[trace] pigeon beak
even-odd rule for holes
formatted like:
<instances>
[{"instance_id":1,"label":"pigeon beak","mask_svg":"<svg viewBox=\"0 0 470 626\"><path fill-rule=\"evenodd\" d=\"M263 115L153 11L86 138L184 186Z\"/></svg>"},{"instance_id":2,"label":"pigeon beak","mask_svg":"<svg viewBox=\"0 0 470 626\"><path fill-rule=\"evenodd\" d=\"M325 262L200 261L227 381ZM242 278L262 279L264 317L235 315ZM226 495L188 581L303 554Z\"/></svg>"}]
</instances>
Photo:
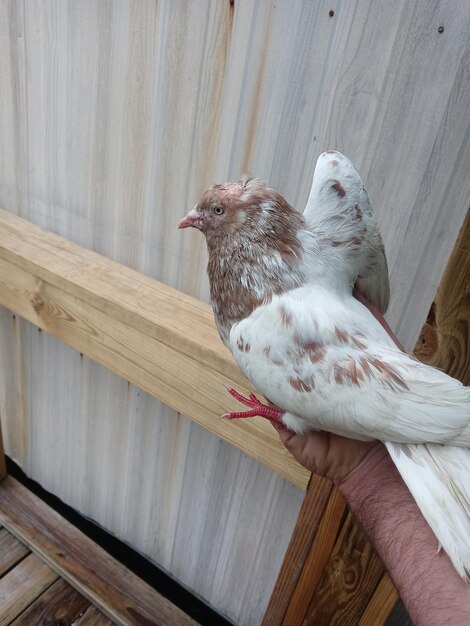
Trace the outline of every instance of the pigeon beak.
<instances>
[{"instance_id":1,"label":"pigeon beak","mask_svg":"<svg viewBox=\"0 0 470 626\"><path fill-rule=\"evenodd\" d=\"M179 222L178 228L181 229L191 227L199 228L202 218L201 214L194 208Z\"/></svg>"}]
</instances>

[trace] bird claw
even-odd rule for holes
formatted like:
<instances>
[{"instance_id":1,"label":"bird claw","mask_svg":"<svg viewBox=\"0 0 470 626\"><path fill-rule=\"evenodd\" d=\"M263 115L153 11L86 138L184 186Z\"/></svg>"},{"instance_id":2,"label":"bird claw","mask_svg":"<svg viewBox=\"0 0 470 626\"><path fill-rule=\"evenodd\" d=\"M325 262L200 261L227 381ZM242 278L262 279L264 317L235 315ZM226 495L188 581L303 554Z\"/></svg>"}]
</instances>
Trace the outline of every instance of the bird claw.
<instances>
[{"instance_id":1,"label":"bird claw","mask_svg":"<svg viewBox=\"0 0 470 626\"><path fill-rule=\"evenodd\" d=\"M282 417L285 412L280 409L263 403L258 399L254 393L250 393L249 397L245 397L233 388L227 387L228 392L238 401L251 409L249 411L225 413L222 417L225 419L234 419L258 416L263 417L274 423L283 426Z\"/></svg>"}]
</instances>

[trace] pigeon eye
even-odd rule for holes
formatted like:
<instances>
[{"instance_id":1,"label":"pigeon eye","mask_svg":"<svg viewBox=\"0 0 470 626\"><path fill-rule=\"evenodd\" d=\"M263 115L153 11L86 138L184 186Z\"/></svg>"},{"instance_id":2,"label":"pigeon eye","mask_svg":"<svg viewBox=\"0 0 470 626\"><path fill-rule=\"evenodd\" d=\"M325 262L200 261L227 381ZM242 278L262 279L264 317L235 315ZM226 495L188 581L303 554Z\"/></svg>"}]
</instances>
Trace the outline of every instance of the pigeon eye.
<instances>
[{"instance_id":1,"label":"pigeon eye","mask_svg":"<svg viewBox=\"0 0 470 626\"><path fill-rule=\"evenodd\" d=\"M222 215L224 212L223 208L219 206L215 206L213 209L213 212L217 215Z\"/></svg>"}]
</instances>

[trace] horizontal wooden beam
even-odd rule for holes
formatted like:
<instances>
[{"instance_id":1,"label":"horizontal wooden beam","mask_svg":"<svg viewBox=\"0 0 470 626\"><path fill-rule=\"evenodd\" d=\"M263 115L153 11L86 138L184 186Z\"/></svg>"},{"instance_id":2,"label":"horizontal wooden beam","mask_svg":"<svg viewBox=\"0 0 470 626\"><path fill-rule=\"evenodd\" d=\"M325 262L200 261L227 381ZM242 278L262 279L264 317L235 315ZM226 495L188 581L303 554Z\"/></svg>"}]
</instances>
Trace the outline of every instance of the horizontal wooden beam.
<instances>
[{"instance_id":1,"label":"horizontal wooden beam","mask_svg":"<svg viewBox=\"0 0 470 626\"><path fill-rule=\"evenodd\" d=\"M229 384L246 393L252 389L219 339L209 306L178 291L36 226L25 220L0 209L0 304L46 331L195 421L218 436L255 458L301 488L306 488L310 475L282 447L273 428L261 418L228 422L219 417L228 410L239 410L239 406L227 393L224 385Z\"/></svg>"},{"instance_id":2,"label":"horizontal wooden beam","mask_svg":"<svg viewBox=\"0 0 470 626\"><path fill-rule=\"evenodd\" d=\"M168 600L116 560L13 478L9 476L0 483L0 522L7 530L35 553L40 560L56 572L119 626L136 626L142 624L170 624L176 626L197 626L196 622Z\"/></svg>"}]
</instances>

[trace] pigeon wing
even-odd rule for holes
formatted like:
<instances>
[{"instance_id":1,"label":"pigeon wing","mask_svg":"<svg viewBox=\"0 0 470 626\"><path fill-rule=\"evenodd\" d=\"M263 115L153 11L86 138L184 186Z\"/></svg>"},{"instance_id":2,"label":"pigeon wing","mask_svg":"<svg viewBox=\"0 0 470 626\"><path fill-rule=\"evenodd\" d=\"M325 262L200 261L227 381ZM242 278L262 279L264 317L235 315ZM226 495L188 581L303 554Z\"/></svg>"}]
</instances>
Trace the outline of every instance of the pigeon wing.
<instances>
[{"instance_id":1,"label":"pigeon wing","mask_svg":"<svg viewBox=\"0 0 470 626\"><path fill-rule=\"evenodd\" d=\"M258 390L289 415L288 427L297 432L315 428L354 438L367 438L403 443L448 443L470 446L470 389L438 370L425 365L397 349L385 331L365 308L351 296L348 302L343 302L322 288L307 285L302 288L290 291L257 308L251 315L233 326L230 335L230 349L241 370Z\"/></svg>"},{"instance_id":2,"label":"pigeon wing","mask_svg":"<svg viewBox=\"0 0 470 626\"><path fill-rule=\"evenodd\" d=\"M315 168L310 195L303 215L308 227L317 237L321 253L327 259L335 259L337 270L350 276L351 281L367 300L373 304L383 313L387 310L390 294L388 268L385 252L377 221L372 209L370 201L360 176L349 159L337 151L329 150L319 157Z\"/></svg>"}]
</instances>

